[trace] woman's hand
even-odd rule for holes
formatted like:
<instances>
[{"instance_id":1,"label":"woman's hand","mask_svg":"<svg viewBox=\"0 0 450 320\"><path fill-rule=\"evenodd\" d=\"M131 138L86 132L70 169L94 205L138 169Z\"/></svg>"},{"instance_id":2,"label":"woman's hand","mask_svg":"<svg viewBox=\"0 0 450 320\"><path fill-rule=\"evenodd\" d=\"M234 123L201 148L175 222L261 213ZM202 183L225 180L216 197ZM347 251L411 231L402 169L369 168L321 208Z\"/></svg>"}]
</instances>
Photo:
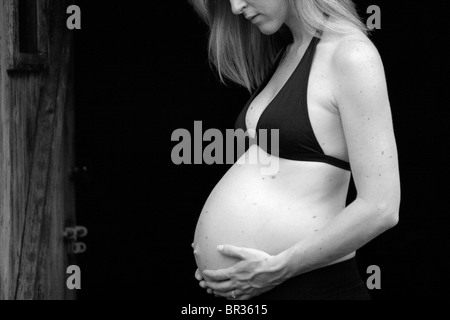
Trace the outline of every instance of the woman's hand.
<instances>
[{"instance_id":1,"label":"woman's hand","mask_svg":"<svg viewBox=\"0 0 450 320\"><path fill-rule=\"evenodd\" d=\"M196 272L196 277L200 282L201 287L207 289L208 293L213 294L217 297L222 297L227 299L248 300L272 289L283 282L283 269L278 256L273 256L259 250L258 250L227 245L223 246L218 246L218 250L222 255L239 259L240 261L229 268L217 270L204 270L203 275L209 281L205 281L198 269Z\"/></svg>"},{"instance_id":2,"label":"woman's hand","mask_svg":"<svg viewBox=\"0 0 450 320\"><path fill-rule=\"evenodd\" d=\"M213 294L213 290L209 288L206 287L206 282L205 282L201 273L199 269L197 269L195 273L195 277L199 282L200 287L206 290L208 294Z\"/></svg>"},{"instance_id":3,"label":"woman's hand","mask_svg":"<svg viewBox=\"0 0 450 320\"><path fill-rule=\"evenodd\" d=\"M201 273L199 269L198 268L195 272L195 277L199 282L200 287L204 289L206 289L208 294L213 294L213 290L209 288L206 287L206 282L205 282ZM196 255L198 254L196 250L195 252L195 245L193 242L191 245L192 249L194 249L194 255Z\"/></svg>"}]
</instances>

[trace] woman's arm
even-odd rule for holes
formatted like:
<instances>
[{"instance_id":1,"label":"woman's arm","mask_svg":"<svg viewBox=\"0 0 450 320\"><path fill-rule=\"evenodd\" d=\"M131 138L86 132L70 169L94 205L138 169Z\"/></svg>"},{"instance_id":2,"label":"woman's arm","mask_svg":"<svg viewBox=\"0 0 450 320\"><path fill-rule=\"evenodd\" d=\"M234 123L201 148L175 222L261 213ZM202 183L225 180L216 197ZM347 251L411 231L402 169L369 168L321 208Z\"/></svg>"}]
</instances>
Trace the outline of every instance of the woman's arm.
<instances>
[{"instance_id":1,"label":"woman's arm","mask_svg":"<svg viewBox=\"0 0 450 320\"><path fill-rule=\"evenodd\" d=\"M285 272L284 277L291 277L326 265L358 249L399 222L400 184L396 143L394 136L392 119L383 67L379 54L371 42L359 40L345 40L337 49L333 58L333 73L335 77L335 104L339 110L347 144L351 166L357 192L357 198L325 226L320 232L282 253L279 258Z\"/></svg>"},{"instance_id":2,"label":"woman's arm","mask_svg":"<svg viewBox=\"0 0 450 320\"><path fill-rule=\"evenodd\" d=\"M257 295L294 276L322 267L347 255L362 247L368 242L398 223L400 199L400 186L397 153L386 83L382 62L376 49L370 41L352 40L345 40L337 49L333 57L332 66L334 77L334 104L339 109L357 193L357 199L343 210L317 233L276 256L270 256L256 250L226 246L220 253L242 259L239 263L227 269L214 271L208 270L203 273L212 281L200 284L204 287L211 288L220 296L229 297L232 290L239 293L241 298L245 299Z\"/></svg>"}]
</instances>

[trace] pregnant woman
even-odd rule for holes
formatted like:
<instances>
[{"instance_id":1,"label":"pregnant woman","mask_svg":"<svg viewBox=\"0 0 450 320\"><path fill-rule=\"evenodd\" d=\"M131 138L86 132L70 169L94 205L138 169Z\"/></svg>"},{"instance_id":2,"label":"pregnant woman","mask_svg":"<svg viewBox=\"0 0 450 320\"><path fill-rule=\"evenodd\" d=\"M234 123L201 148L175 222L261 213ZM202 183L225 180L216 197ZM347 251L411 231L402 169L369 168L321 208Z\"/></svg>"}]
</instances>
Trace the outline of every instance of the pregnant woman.
<instances>
[{"instance_id":1,"label":"pregnant woman","mask_svg":"<svg viewBox=\"0 0 450 320\"><path fill-rule=\"evenodd\" d=\"M193 247L198 269L195 276L208 293L227 299L370 299L356 266L355 252L377 236L396 225L399 219L400 189L397 151L383 65L377 50L369 39L351 0L189 0L210 28L209 54L222 79L227 78L254 92L236 120L235 128L245 130L251 138L262 129L279 131L279 146L277 154L257 143L251 144L239 160L248 159L255 155L278 159L278 171L270 175L263 173L262 164L245 161L237 161L215 187L204 206L195 231ZM357 191L357 198L346 207L348 187L352 174Z\"/></svg>"}]
</instances>

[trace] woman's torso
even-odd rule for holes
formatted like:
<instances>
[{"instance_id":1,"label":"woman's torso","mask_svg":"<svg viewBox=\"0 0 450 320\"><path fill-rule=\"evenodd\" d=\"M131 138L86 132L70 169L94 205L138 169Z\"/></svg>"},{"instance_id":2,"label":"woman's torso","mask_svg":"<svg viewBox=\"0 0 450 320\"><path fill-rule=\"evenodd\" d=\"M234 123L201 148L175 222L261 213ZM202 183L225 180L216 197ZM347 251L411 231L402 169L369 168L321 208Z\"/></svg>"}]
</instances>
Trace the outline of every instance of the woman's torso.
<instances>
[{"instance_id":1,"label":"woman's torso","mask_svg":"<svg viewBox=\"0 0 450 320\"><path fill-rule=\"evenodd\" d=\"M345 207L350 176L350 171L319 161L299 161L280 158L278 172L271 175L262 174L262 165L245 160L256 154L267 155L258 145L253 144L240 159L242 164L236 163L218 183L208 198L199 218L194 238L194 247L197 252L197 263L200 269L218 269L232 265L236 260L221 256L215 248L220 244L227 244L258 249L271 254L279 253L319 231ZM333 70L331 66L332 53L343 37L328 37L324 34L322 40L318 42L310 70L307 91L307 112L316 139L325 154L344 161L348 161L345 138L338 110L333 104ZM256 129L256 125L265 109L284 86L298 65L308 45L304 43L299 50L287 50L286 55L265 87L252 101L245 114L245 122L248 129ZM333 263L351 258L353 253Z\"/></svg>"}]
</instances>

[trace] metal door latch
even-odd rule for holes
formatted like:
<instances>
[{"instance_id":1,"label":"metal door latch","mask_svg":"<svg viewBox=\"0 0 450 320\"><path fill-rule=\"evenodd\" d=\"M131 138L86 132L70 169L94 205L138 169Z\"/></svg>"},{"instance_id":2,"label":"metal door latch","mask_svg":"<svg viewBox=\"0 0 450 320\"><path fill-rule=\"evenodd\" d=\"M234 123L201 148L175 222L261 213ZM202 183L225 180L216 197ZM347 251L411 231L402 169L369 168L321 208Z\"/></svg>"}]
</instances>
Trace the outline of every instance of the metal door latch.
<instances>
[{"instance_id":1,"label":"metal door latch","mask_svg":"<svg viewBox=\"0 0 450 320\"><path fill-rule=\"evenodd\" d=\"M65 227L63 235L65 240L69 242L69 252L73 254L81 254L86 252L87 248L86 244L77 240L80 238L83 238L87 236L88 232L87 228L83 226L76 226L74 227Z\"/></svg>"}]
</instances>

